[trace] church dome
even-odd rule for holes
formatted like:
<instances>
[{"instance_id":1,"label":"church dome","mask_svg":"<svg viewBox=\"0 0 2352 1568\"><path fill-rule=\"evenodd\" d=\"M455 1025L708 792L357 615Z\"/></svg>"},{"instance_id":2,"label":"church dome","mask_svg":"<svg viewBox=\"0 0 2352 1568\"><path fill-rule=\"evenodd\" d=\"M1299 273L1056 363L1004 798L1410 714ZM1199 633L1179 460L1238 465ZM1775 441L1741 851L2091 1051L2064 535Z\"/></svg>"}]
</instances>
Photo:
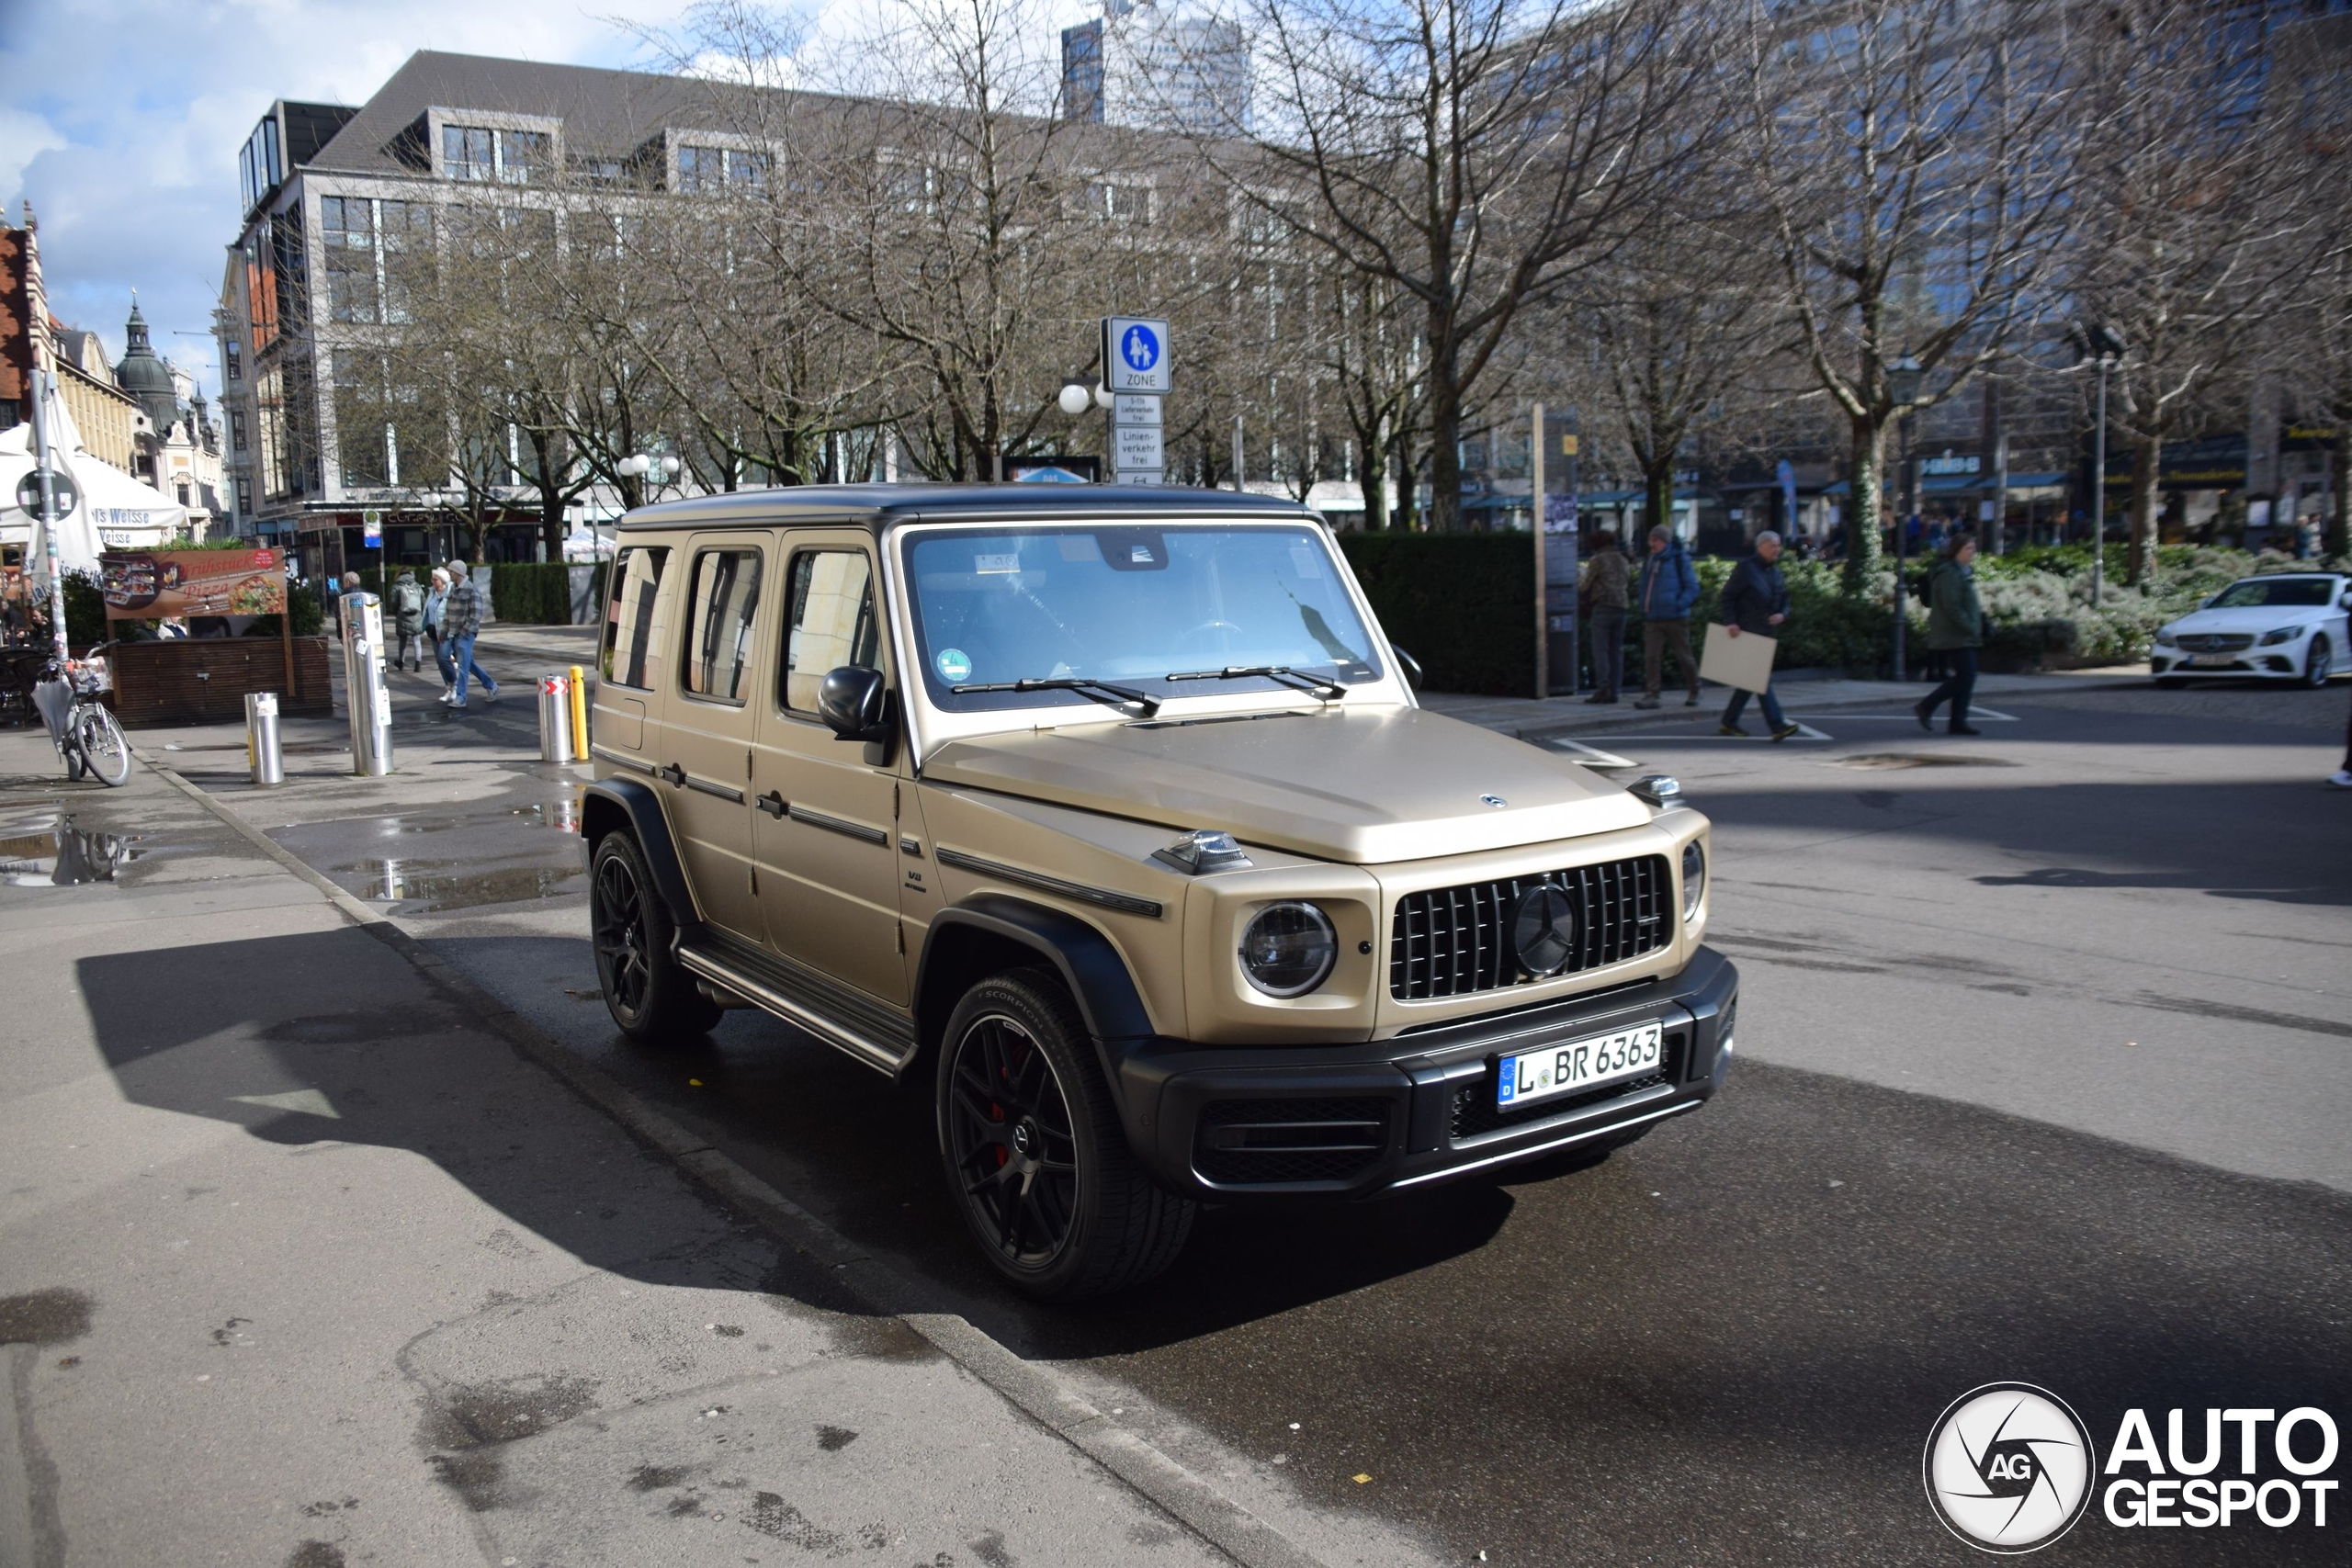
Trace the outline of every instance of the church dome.
<instances>
[{"instance_id":1,"label":"church dome","mask_svg":"<svg viewBox=\"0 0 2352 1568\"><path fill-rule=\"evenodd\" d=\"M127 353L116 367L116 378L121 389L138 400L158 436L167 432L176 419L177 399L170 368L153 353L147 325L134 299L127 325Z\"/></svg>"}]
</instances>

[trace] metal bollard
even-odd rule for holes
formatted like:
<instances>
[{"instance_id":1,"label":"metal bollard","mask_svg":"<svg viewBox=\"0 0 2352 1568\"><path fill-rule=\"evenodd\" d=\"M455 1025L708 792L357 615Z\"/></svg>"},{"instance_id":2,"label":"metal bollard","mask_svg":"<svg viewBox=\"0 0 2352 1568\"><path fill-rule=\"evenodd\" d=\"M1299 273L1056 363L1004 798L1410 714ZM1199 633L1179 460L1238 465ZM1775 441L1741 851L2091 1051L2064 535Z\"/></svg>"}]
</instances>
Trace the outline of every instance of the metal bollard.
<instances>
[{"instance_id":1,"label":"metal bollard","mask_svg":"<svg viewBox=\"0 0 2352 1568\"><path fill-rule=\"evenodd\" d=\"M541 761L550 762L563 762L571 761L571 682L566 675L551 672L543 674L538 681L538 716Z\"/></svg>"},{"instance_id":2,"label":"metal bollard","mask_svg":"<svg viewBox=\"0 0 2352 1568\"><path fill-rule=\"evenodd\" d=\"M587 685L582 667L576 665L570 668L572 760L583 761L591 760L590 740L591 734L586 699Z\"/></svg>"},{"instance_id":3,"label":"metal bollard","mask_svg":"<svg viewBox=\"0 0 2352 1568\"><path fill-rule=\"evenodd\" d=\"M275 785L283 782L282 750L279 728L277 694L266 692L247 694L243 699L246 721L246 734L251 781L254 785Z\"/></svg>"},{"instance_id":4,"label":"metal bollard","mask_svg":"<svg viewBox=\"0 0 2352 1568\"><path fill-rule=\"evenodd\" d=\"M346 689L355 776L382 776L393 771L390 698L384 682L383 626L380 602L375 594L358 592L343 596Z\"/></svg>"}]
</instances>

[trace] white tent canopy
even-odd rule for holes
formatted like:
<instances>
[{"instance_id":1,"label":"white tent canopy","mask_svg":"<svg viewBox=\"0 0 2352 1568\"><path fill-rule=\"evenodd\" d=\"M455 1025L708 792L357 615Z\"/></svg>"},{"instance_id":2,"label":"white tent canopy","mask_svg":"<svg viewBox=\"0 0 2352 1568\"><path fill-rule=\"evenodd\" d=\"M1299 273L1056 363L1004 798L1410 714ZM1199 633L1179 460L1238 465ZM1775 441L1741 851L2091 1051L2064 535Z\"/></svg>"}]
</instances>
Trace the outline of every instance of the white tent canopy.
<instances>
[{"instance_id":1,"label":"white tent canopy","mask_svg":"<svg viewBox=\"0 0 2352 1568\"><path fill-rule=\"evenodd\" d=\"M183 534L187 525L187 510L163 493L83 450L79 432L60 402L51 404L51 457L70 474L80 498L74 511L58 525L57 549L62 570L96 570L100 549L159 547ZM37 542L36 517L16 504L17 485L35 467L32 426L27 423L0 432L0 544L28 546L29 569L40 570L29 550Z\"/></svg>"}]
</instances>

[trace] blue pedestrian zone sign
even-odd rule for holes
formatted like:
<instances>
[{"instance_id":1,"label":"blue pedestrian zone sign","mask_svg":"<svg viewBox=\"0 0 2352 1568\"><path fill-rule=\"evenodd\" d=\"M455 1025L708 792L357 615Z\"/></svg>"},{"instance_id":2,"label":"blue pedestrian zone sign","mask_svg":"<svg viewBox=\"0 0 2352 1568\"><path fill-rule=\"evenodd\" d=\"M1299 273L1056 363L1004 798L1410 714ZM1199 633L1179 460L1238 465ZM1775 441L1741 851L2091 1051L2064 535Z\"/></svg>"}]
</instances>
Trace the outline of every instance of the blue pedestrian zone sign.
<instances>
[{"instance_id":1,"label":"blue pedestrian zone sign","mask_svg":"<svg viewBox=\"0 0 2352 1568\"><path fill-rule=\"evenodd\" d=\"M1104 318L1102 342L1106 385L1112 393L1144 394L1165 394L1170 389L1168 326L1163 319Z\"/></svg>"}]
</instances>

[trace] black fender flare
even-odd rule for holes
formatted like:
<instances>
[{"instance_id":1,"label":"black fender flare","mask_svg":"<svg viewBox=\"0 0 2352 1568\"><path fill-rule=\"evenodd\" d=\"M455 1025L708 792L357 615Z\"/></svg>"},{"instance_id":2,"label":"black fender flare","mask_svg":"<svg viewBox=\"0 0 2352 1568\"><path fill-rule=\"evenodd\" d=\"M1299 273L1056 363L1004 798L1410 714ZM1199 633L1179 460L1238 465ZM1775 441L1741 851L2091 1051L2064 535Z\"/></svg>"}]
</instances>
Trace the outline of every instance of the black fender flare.
<instances>
[{"instance_id":1,"label":"black fender flare","mask_svg":"<svg viewBox=\"0 0 2352 1568\"><path fill-rule=\"evenodd\" d=\"M625 828L634 835L673 924L684 930L702 923L669 824L657 795L650 786L633 778L606 778L588 784L582 799L581 835L592 861L595 844L608 832Z\"/></svg>"},{"instance_id":2,"label":"black fender flare","mask_svg":"<svg viewBox=\"0 0 2352 1568\"><path fill-rule=\"evenodd\" d=\"M1138 1133L1148 1126L1148 1108L1133 1105L1120 1064L1126 1056L1148 1045L1156 1035L1132 975L1114 945L1098 928L1065 911L1000 893L982 892L940 912L929 925L912 984L922 1048L911 1060L926 1058L944 1034L946 1021L966 987L933 987L942 975L935 962L957 931L977 931L1035 954L1058 974L1076 1004L1094 1045L1115 1105L1136 1147L1147 1146Z\"/></svg>"}]
</instances>

